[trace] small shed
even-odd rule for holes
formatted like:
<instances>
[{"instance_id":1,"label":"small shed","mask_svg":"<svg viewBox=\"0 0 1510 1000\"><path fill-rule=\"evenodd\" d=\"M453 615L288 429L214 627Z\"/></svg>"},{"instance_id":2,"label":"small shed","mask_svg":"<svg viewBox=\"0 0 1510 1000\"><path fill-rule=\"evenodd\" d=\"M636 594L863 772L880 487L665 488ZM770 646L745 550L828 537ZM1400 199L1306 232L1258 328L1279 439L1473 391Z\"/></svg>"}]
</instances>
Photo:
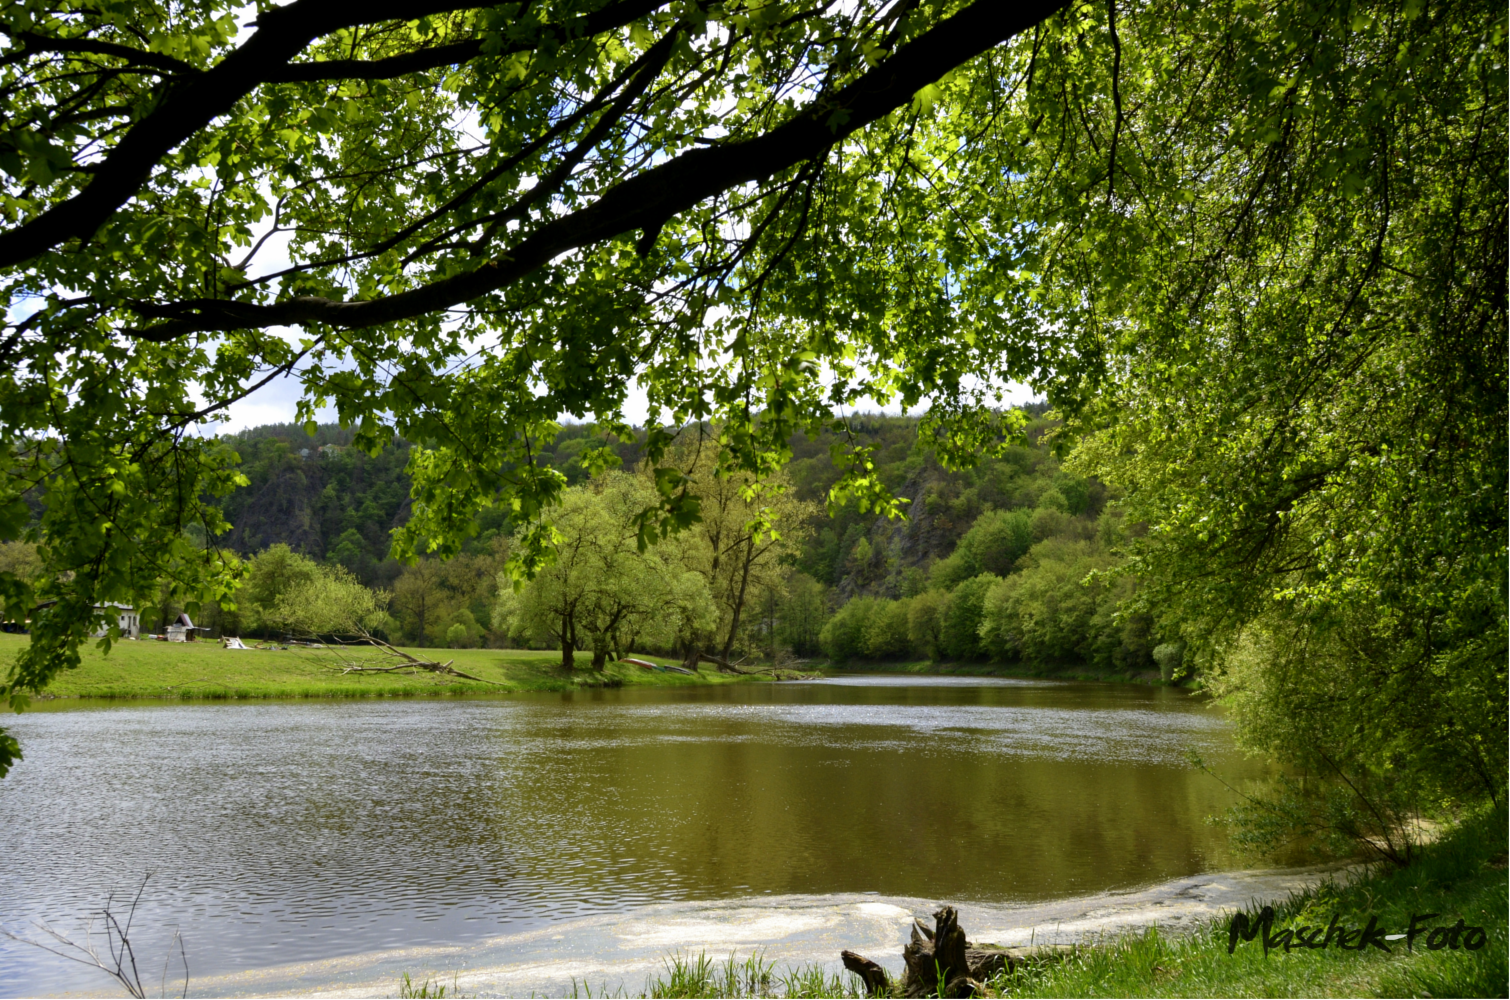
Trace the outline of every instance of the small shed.
<instances>
[{"instance_id":1,"label":"small shed","mask_svg":"<svg viewBox=\"0 0 1510 1000\"><path fill-rule=\"evenodd\" d=\"M195 626L187 613L181 612L172 624L168 625L166 629L166 640L172 642L196 641L196 633L211 631L206 628Z\"/></svg>"}]
</instances>

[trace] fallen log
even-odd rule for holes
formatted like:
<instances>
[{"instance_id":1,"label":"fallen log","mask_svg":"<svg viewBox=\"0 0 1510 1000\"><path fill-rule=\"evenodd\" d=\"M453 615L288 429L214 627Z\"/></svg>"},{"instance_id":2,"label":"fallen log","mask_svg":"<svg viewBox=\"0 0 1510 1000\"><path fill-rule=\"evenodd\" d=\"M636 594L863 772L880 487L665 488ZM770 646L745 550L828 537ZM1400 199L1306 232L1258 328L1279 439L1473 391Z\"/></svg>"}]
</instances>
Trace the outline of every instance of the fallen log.
<instances>
[{"instance_id":1,"label":"fallen log","mask_svg":"<svg viewBox=\"0 0 1510 1000\"><path fill-rule=\"evenodd\" d=\"M747 670L725 659L706 653L699 653L700 661L714 665L721 671L746 676L753 676L765 673L795 672L789 667L783 667L774 665L751 670Z\"/></svg>"},{"instance_id":2,"label":"fallen log","mask_svg":"<svg viewBox=\"0 0 1510 1000\"><path fill-rule=\"evenodd\" d=\"M655 664L645 660L629 657L621 658L618 662L636 666L648 670L660 672L674 672L691 675L695 675L694 671L679 666Z\"/></svg>"},{"instance_id":3,"label":"fallen log","mask_svg":"<svg viewBox=\"0 0 1510 1000\"><path fill-rule=\"evenodd\" d=\"M412 659L412 661L384 667L379 667L362 664L349 663L340 668L340 673L383 673L408 672L416 674L421 670L449 676L454 676L489 684L497 683L454 669L451 665L455 660L449 660L444 663Z\"/></svg>"},{"instance_id":4,"label":"fallen log","mask_svg":"<svg viewBox=\"0 0 1510 1000\"><path fill-rule=\"evenodd\" d=\"M392 673L407 670L411 672L422 670L439 674L458 677L497 686L497 682L487 680L456 669L452 666L454 659L443 662L421 660L364 631L360 633L366 643L381 648L391 655L400 658L403 662L384 667L348 662L341 668L340 673Z\"/></svg>"}]
</instances>

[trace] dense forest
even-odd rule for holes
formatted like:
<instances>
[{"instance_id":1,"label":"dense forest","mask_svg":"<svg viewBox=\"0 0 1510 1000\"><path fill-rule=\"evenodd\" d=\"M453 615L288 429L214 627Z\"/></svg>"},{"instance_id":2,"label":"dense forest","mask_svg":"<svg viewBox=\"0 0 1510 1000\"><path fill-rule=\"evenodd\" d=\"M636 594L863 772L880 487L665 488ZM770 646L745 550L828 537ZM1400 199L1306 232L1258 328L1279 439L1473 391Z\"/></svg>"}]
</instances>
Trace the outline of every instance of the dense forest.
<instances>
[{"instance_id":1,"label":"dense forest","mask_svg":"<svg viewBox=\"0 0 1510 1000\"><path fill-rule=\"evenodd\" d=\"M850 505L828 507L828 491L841 474L831 459L831 440L795 436L779 484L790 501L782 511L781 542L756 574L724 582L705 557L711 599L721 610L703 645L722 658L763 660L825 656L838 660L992 660L1046 666L1087 665L1124 671L1153 670L1158 637L1151 616L1127 603L1135 582L1115 573L1124 527L1101 483L1063 470L1050 441L1055 425L1040 406L1030 406L1026 439L1003 455L962 471L943 467L911 418L876 415L850 421L857 442L871 448L878 475L907 505L909 517L896 522ZM272 609L282 580L312 573L315 566L339 567L363 586L383 592L389 606L383 626L394 638L421 645L532 644L561 648L560 630L511 628L497 610L511 524L501 512L484 516L459 557L406 567L388 555L390 532L409 516L408 446L399 441L373 456L350 446L351 433L329 424L309 434L299 425L257 427L231 438L249 483L222 502L232 529L223 543L253 563L239 614L204 613L220 628L276 630L280 622L256 608ZM571 491L587 488L583 451L610 445L622 471L641 465L640 442L605 438L590 424L566 425L541 452L541 459L564 475ZM640 647L684 653L690 636L633 636ZM705 499L705 521L690 534L709 534L721 522ZM738 534L744 514L717 528Z\"/></svg>"}]
</instances>

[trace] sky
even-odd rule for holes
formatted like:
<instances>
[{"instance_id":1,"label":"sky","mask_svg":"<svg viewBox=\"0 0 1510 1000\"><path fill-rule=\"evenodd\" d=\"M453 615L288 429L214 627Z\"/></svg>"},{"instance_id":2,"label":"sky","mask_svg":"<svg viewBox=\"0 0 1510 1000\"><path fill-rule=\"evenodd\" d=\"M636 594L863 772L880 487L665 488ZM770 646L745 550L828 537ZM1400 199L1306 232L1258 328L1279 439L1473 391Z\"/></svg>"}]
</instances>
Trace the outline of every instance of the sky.
<instances>
[{"instance_id":1,"label":"sky","mask_svg":"<svg viewBox=\"0 0 1510 1000\"><path fill-rule=\"evenodd\" d=\"M299 382L293 378L282 378L228 408L229 422L208 429L210 433L228 434L267 424L292 422L295 418L295 408L300 395ZM648 414L647 396L642 388L631 386L626 403L625 416L632 425L642 426ZM1011 383L1004 391L1004 401L1009 405L1018 405L1042 398L1026 386ZM898 414L901 409L895 405L884 407L863 401L850 412ZM336 421L334 407L319 411L317 419L323 423ZM577 421L564 413L559 419L564 423Z\"/></svg>"}]
</instances>

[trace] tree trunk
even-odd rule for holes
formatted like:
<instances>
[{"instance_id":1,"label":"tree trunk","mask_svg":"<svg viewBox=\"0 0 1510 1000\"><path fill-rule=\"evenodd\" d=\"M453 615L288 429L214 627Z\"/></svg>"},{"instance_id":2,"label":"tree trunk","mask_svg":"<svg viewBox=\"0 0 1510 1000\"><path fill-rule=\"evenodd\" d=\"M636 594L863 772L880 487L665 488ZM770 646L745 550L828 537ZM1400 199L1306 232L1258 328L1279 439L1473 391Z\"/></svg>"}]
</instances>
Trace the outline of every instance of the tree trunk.
<instances>
[{"instance_id":1,"label":"tree trunk","mask_svg":"<svg viewBox=\"0 0 1510 1000\"><path fill-rule=\"evenodd\" d=\"M1010 973L1022 963L1060 958L1074 953L1074 946L1056 945L1009 949L992 946L970 946L954 909L946 906L934 914L935 928L931 930L915 919L910 941L903 950L905 969L901 982L895 986L889 982L884 969L862 956L846 950L840 954L844 966L862 979L869 994L913 998L960 998L980 995L987 981L1004 972Z\"/></svg>"},{"instance_id":2,"label":"tree trunk","mask_svg":"<svg viewBox=\"0 0 1510 1000\"><path fill-rule=\"evenodd\" d=\"M561 622L560 632L562 652L562 669L569 672L575 669L575 652L577 647L574 612L574 605L567 604L567 610L560 612Z\"/></svg>"},{"instance_id":3,"label":"tree trunk","mask_svg":"<svg viewBox=\"0 0 1510 1000\"><path fill-rule=\"evenodd\" d=\"M740 585L732 607L732 617L729 632L723 647L722 658L726 661L731 658L733 646L736 638L747 589L750 568L756 556L754 540L751 536L746 543L746 555L743 562Z\"/></svg>"},{"instance_id":4,"label":"tree trunk","mask_svg":"<svg viewBox=\"0 0 1510 1000\"><path fill-rule=\"evenodd\" d=\"M607 644L600 640L594 644L591 666L594 671L602 671L605 669L608 653Z\"/></svg>"}]
</instances>

